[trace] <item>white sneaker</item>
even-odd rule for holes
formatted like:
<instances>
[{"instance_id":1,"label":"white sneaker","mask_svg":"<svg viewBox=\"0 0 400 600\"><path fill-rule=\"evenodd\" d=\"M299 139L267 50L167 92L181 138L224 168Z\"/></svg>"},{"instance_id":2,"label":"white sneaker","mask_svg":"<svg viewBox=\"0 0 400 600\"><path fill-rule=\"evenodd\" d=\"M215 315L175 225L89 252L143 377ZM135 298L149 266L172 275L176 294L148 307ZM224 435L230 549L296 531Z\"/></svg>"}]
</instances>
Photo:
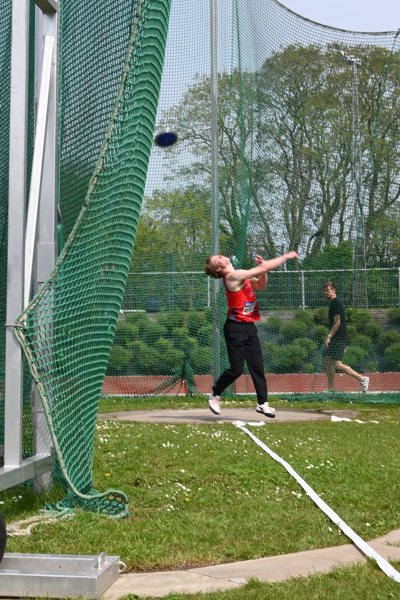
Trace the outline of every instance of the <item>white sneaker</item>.
<instances>
[{"instance_id":1,"label":"white sneaker","mask_svg":"<svg viewBox=\"0 0 400 600\"><path fill-rule=\"evenodd\" d=\"M275 409L269 406L268 402L263 403L265 404L258 404L256 408L256 412L262 414L267 417L271 418L275 418L276 414L275 413Z\"/></svg>"},{"instance_id":2,"label":"white sneaker","mask_svg":"<svg viewBox=\"0 0 400 600\"><path fill-rule=\"evenodd\" d=\"M210 409L214 414L218 415L221 413L220 404L220 397L218 396L214 396L213 394L209 394L208 399L208 404Z\"/></svg>"},{"instance_id":3,"label":"white sneaker","mask_svg":"<svg viewBox=\"0 0 400 600\"><path fill-rule=\"evenodd\" d=\"M369 377L363 377L361 381L360 382L361 389L363 393L364 393L368 391L369 383Z\"/></svg>"}]
</instances>

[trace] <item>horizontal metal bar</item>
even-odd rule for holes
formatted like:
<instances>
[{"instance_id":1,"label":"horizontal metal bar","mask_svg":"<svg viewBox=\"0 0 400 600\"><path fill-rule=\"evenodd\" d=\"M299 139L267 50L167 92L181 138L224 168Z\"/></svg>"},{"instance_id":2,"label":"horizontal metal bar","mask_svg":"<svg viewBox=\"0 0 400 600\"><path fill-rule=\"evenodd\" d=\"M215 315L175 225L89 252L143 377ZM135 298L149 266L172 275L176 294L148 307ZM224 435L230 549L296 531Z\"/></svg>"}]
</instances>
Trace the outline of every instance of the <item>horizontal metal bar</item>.
<instances>
[{"instance_id":1,"label":"horizontal metal bar","mask_svg":"<svg viewBox=\"0 0 400 600\"><path fill-rule=\"evenodd\" d=\"M305 270L274 270L268 274L274 273L281 274L295 273L299 274L304 272L304 274L319 273L331 273L358 272L358 271L370 273L386 271L390 271L395 272L399 271L399 267L390 267L382 268L376 267L378 268L342 269L325 269L313 270L309 269ZM128 273L128 278L141 276L178 275L205 275L204 271L198 270L200 271L169 271L147 272L134 272L132 271Z\"/></svg>"},{"instance_id":2,"label":"horizontal metal bar","mask_svg":"<svg viewBox=\"0 0 400 600\"><path fill-rule=\"evenodd\" d=\"M38 455L29 458L22 461L20 465L5 466L0 469L0 491L5 490L42 474L47 471L52 470L53 464L53 455Z\"/></svg>"}]
</instances>

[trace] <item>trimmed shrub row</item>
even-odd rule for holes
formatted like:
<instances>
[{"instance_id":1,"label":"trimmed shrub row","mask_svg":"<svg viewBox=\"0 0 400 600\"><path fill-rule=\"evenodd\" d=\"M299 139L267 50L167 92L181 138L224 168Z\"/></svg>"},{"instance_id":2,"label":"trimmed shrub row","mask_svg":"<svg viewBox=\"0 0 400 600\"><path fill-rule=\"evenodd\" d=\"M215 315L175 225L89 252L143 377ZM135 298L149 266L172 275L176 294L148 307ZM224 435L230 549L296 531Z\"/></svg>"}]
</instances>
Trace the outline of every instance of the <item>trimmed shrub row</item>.
<instances>
[{"instance_id":1,"label":"trimmed shrub row","mask_svg":"<svg viewBox=\"0 0 400 600\"><path fill-rule=\"evenodd\" d=\"M112 348L107 373L117 375L134 374L170 375L189 363L194 373L207 374L212 373L213 361L213 341L214 335L211 312L207 310L189 312L179 311L160 313L150 316L145 313L128 313L118 322L114 344ZM324 307L316 310L293 310L290 321L273 314L259 323L259 334L264 353L266 371L276 373L311 373L321 371L323 344L328 332L328 308ZM366 309L347 309L349 341L344 361L358 371L381 371L400 370L400 309L394 308L386 313L393 329L385 330Z\"/></svg>"}]
</instances>

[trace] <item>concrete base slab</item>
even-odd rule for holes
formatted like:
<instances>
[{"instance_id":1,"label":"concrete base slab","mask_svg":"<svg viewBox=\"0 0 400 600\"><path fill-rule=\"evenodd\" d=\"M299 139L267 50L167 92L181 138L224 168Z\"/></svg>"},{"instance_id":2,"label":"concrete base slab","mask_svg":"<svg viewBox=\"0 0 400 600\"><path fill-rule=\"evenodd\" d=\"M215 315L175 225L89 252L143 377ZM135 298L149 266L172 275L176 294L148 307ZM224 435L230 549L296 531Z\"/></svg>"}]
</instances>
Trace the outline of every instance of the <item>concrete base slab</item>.
<instances>
[{"instance_id":1,"label":"concrete base slab","mask_svg":"<svg viewBox=\"0 0 400 600\"><path fill-rule=\"evenodd\" d=\"M101 553L97 556L5 553L0 565L0 596L29 598L36 597L61 598L83 597L97 599L119 578L119 557L111 556Z\"/></svg>"}]
</instances>

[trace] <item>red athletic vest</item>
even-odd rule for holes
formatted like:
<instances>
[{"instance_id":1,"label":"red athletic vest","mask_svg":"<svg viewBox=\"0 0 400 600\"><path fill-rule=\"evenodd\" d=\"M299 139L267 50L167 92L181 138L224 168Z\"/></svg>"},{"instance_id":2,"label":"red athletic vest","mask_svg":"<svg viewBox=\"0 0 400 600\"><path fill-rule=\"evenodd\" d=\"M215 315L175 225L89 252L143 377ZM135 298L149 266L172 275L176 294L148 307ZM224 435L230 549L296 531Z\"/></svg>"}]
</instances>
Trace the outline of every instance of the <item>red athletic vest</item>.
<instances>
[{"instance_id":1,"label":"red athletic vest","mask_svg":"<svg viewBox=\"0 0 400 600\"><path fill-rule=\"evenodd\" d=\"M244 285L240 290L233 292L228 290L224 282L228 306L228 319L244 322L253 322L261 319L258 305L254 291L249 280L247 278Z\"/></svg>"}]
</instances>

